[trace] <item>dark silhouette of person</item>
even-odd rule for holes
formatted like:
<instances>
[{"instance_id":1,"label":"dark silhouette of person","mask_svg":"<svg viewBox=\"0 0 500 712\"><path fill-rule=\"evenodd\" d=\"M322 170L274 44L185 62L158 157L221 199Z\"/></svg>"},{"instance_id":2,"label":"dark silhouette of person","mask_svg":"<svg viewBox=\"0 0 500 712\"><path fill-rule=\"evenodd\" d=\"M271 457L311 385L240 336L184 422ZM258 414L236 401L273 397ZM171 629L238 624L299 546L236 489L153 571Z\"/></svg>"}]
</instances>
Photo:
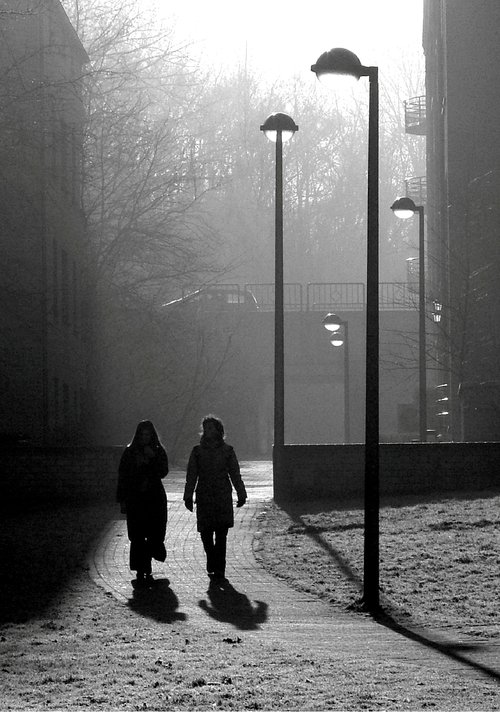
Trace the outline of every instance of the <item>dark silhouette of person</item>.
<instances>
[{"instance_id":1,"label":"dark silhouette of person","mask_svg":"<svg viewBox=\"0 0 500 712\"><path fill-rule=\"evenodd\" d=\"M136 585L149 585L153 582L151 562L153 558L163 563L167 557L164 544L167 520L167 499L162 480L169 472L167 454L151 421L145 420L139 423L132 441L123 452L120 463L117 490L117 500L121 505L121 511L127 515L127 529L130 542L130 569L137 572Z\"/></svg>"},{"instance_id":2,"label":"dark silhouette of person","mask_svg":"<svg viewBox=\"0 0 500 712\"><path fill-rule=\"evenodd\" d=\"M232 487L236 490L238 507L244 506L247 498L247 494L240 472L238 460L232 446L225 442L224 426L220 419L211 414L203 418L200 444L193 448L189 458L184 495L184 502L187 509L193 512L193 496L196 491L196 505L197 529L200 534L206 555L208 576L220 579L225 579L226 557L226 546L228 529L234 526Z\"/></svg>"}]
</instances>

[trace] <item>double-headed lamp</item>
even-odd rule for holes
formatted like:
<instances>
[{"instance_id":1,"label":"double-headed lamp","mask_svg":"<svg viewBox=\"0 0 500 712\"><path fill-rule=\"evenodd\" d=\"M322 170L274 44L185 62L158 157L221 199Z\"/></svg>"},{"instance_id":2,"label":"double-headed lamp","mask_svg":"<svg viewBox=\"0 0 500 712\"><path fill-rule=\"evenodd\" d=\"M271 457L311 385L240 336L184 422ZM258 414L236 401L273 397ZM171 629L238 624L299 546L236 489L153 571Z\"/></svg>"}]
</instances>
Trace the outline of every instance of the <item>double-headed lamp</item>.
<instances>
[{"instance_id":1,"label":"double-headed lamp","mask_svg":"<svg viewBox=\"0 0 500 712\"><path fill-rule=\"evenodd\" d=\"M343 323L342 319L333 313L328 313L323 320L323 324L326 329L331 332L338 332Z\"/></svg>"}]
</instances>

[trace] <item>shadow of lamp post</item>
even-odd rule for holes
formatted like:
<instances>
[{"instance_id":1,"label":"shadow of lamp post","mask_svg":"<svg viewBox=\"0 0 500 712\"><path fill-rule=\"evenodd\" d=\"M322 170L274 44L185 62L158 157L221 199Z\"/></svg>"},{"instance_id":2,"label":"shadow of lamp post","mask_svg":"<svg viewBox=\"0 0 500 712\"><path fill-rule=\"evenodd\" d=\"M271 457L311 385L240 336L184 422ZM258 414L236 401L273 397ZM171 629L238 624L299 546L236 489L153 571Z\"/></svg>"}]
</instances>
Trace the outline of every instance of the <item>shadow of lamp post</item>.
<instances>
[{"instance_id":1,"label":"shadow of lamp post","mask_svg":"<svg viewBox=\"0 0 500 712\"><path fill-rule=\"evenodd\" d=\"M330 335L330 343L335 347L340 347L344 346L344 443L350 443L350 381L349 344L348 321L342 319L334 313L328 313L323 320L323 325Z\"/></svg>"},{"instance_id":2,"label":"shadow of lamp post","mask_svg":"<svg viewBox=\"0 0 500 712\"><path fill-rule=\"evenodd\" d=\"M425 273L424 206L417 206L411 198L401 196L391 205L391 209L398 218L407 219L418 213L419 217L419 437L421 442L427 442L427 395L426 372L426 321Z\"/></svg>"},{"instance_id":3,"label":"shadow of lamp post","mask_svg":"<svg viewBox=\"0 0 500 712\"><path fill-rule=\"evenodd\" d=\"M366 76L369 80L369 98L367 214L367 285L366 308L366 379L364 497L364 582L363 603L368 610L373 611L379 608L379 510L380 506L379 485L379 265L379 196L379 107L378 66L365 67L353 52L343 48L335 48L322 54L311 68L319 80L323 80L337 76L349 76L358 79Z\"/></svg>"},{"instance_id":4,"label":"shadow of lamp post","mask_svg":"<svg viewBox=\"0 0 500 712\"><path fill-rule=\"evenodd\" d=\"M270 114L259 129L264 132L265 136L276 144L275 205L275 306L274 347L274 434L273 457L273 481L275 492L280 490L283 486L283 473L284 425L284 313L283 294L284 288L283 281L283 159L282 144L292 138L298 127L290 116L280 112Z\"/></svg>"}]
</instances>

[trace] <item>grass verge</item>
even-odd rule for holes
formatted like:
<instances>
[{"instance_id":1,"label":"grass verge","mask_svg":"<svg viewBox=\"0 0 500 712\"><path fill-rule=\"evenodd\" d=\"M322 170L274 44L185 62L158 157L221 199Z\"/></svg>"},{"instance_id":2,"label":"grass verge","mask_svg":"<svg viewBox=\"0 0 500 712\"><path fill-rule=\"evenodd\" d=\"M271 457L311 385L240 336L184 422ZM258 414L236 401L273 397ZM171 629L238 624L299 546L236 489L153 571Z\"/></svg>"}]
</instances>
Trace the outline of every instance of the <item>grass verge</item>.
<instances>
[{"instance_id":1,"label":"grass verge","mask_svg":"<svg viewBox=\"0 0 500 712\"><path fill-rule=\"evenodd\" d=\"M304 649L300 642L279 642L233 629L198 629L189 621L170 616L152 617L118 601L91 581L85 569L85 554L115 508L91 507L26 512L6 518L1 547L12 574L3 578L1 591L4 604L0 629L0 669L2 680L2 710L393 710L492 711L500 708L500 687L497 679L464 674L460 666L443 676L441 669L422 668L410 660L386 660L368 655L360 660L333 648ZM457 587L461 570L472 597L495 573L483 574L499 560L493 556L499 497L493 496L472 499L388 504L383 511L383 591L399 615L426 618L430 607L412 592L420 578L418 563L438 557L440 541L449 541L446 557L455 556ZM314 506L286 512L270 505L262 521L261 556L266 566L293 585L311 590L331 600L333 605L346 607L359 596L361 527L359 508L337 510ZM484 620L478 613L472 624L439 602L443 593L431 596L437 609L427 622L457 625L485 634ZM469 565L464 553L473 541L483 584L473 583L474 575L463 574ZM481 591L482 609L493 612L489 587ZM491 615L490 633L499 620ZM429 570L440 576L437 562ZM399 580L406 571L404 586ZM400 576L394 568L399 561Z\"/></svg>"},{"instance_id":2,"label":"grass verge","mask_svg":"<svg viewBox=\"0 0 500 712\"><path fill-rule=\"evenodd\" d=\"M437 628L449 627L468 635L489 639L500 637L500 609L498 605L498 579L500 568L500 493L496 492L467 493L426 500L414 497L384 499L380 504L380 581L382 606L398 623ZM339 506L332 502L322 503L314 502L280 508L274 505L269 508L265 518L260 553L263 565L295 587L316 594L343 608L353 607L362 594L364 524L362 505L358 502Z\"/></svg>"}]
</instances>

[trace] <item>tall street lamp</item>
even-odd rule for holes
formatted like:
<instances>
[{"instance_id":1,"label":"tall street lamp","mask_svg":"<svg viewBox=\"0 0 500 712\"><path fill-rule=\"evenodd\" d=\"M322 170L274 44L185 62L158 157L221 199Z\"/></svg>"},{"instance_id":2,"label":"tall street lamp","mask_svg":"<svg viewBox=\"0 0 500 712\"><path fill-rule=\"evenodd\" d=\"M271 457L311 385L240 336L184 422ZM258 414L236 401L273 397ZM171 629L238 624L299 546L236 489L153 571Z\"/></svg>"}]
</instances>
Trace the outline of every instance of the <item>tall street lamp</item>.
<instances>
[{"instance_id":1,"label":"tall street lamp","mask_svg":"<svg viewBox=\"0 0 500 712\"><path fill-rule=\"evenodd\" d=\"M348 321L342 319L335 314L329 312L323 320L323 324L325 328L331 335L330 341L333 347L339 347L344 346L344 443L350 443L350 395L349 344Z\"/></svg>"},{"instance_id":2,"label":"tall street lamp","mask_svg":"<svg viewBox=\"0 0 500 712\"><path fill-rule=\"evenodd\" d=\"M424 246L424 207L421 205L417 206L411 198L405 197L400 197L390 206L396 216L403 219L408 219L418 212L419 218L419 436L421 442L426 442L427 438L427 395L426 372L426 324L425 320L426 316L425 309L426 305L425 288L425 266L424 261L425 257Z\"/></svg>"},{"instance_id":3,"label":"tall street lamp","mask_svg":"<svg viewBox=\"0 0 500 712\"><path fill-rule=\"evenodd\" d=\"M284 313L283 294L284 290L283 281L283 169L282 144L292 138L298 127L290 116L280 112L270 114L260 128L267 138L276 143L275 214L275 328L274 361L274 436L273 459L273 483L275 491L279 491L283 482L284 421Z\"/></svg>"},{"instance_id":4,"label":"tall street lamp","mask_svg":"<svg viewBox=\"0 0 500 712\"><path fill-rule=\"evenodd\" d=\"M333 75L347 75L357 79L366 75L369 80L368 175L367 198L367 286L366 309L366 384L365 417L364 527L364 587L363 602L368 609L373 611L379 608L379 414L379 220L378 212L379 170L379 108L378 67L364 67L355 53L343 48L335 48L322 54L311 69L320 80Z\"/></svg>"}]
</instances>

